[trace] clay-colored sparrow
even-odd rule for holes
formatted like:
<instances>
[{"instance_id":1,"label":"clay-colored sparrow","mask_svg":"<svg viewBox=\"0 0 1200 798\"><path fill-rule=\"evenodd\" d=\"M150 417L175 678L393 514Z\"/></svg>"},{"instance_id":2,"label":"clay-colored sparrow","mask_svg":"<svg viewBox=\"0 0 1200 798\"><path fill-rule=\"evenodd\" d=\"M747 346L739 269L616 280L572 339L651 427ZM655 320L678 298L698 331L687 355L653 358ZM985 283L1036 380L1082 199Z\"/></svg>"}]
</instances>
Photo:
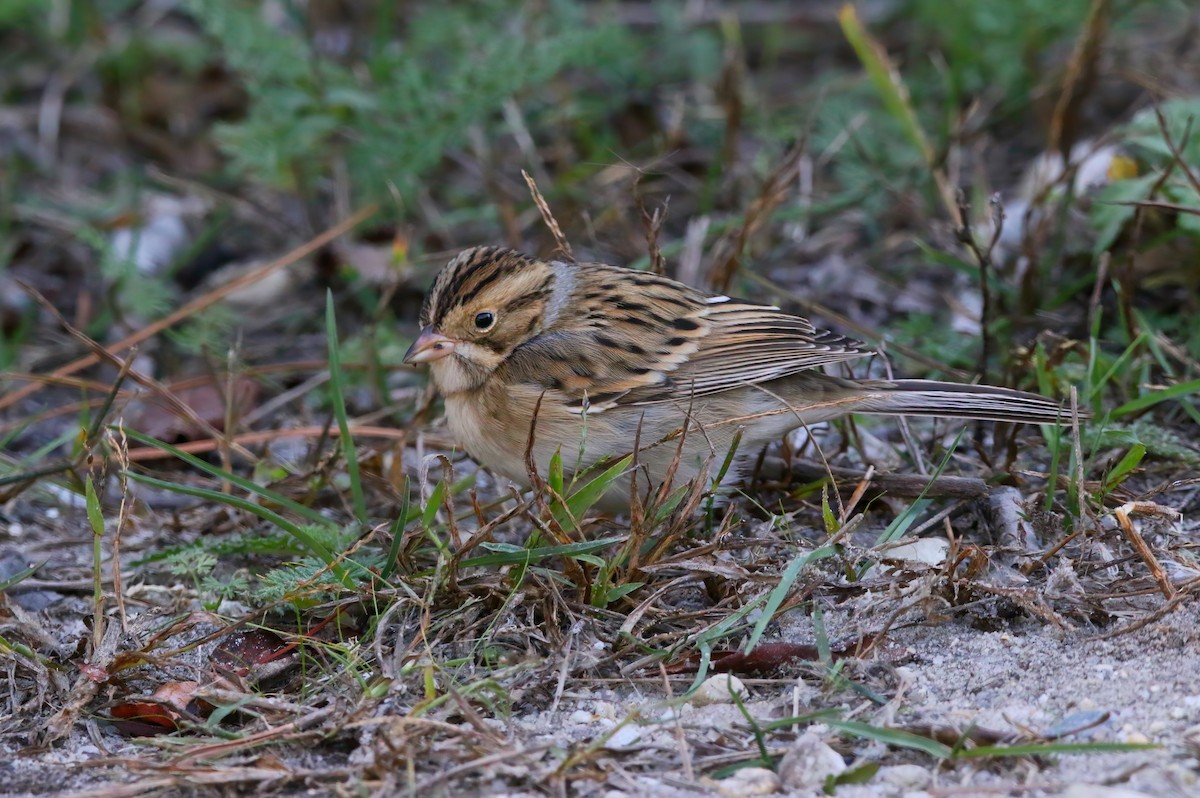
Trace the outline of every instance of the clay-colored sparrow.
<instances>
[{"instance_id":1,"label":"clay-colored sparrow","mask_svg":"<svg viewBox=\"0 0 1200 798\"><path fill-rule=\"evenodd\" d=\"M744 430L738 457L726 481L739 480L762 447L795 428L851 413L933 416L1051 424L1064 415L1058 403L1039 396L999 387L918 380L849 380L826 374L820 367L872 354L858 342L813 327L809 321L773 307L709 294L654 274L601 264L537 260L505 248L479 247L460 253L437 277L421 312L422 331L405 356L405 363L429 363L433 381L444 398L449 428L469 453L488 469L528 485L525 453L536 411L533 458L543 477L555 451L570 472L629 454L639 439L636 474L639 491L663 480L683 438L677 483L716 472L740 427ZM616 512L629 507L631 470L597 506Z\"/></svg>"}]
</instances>

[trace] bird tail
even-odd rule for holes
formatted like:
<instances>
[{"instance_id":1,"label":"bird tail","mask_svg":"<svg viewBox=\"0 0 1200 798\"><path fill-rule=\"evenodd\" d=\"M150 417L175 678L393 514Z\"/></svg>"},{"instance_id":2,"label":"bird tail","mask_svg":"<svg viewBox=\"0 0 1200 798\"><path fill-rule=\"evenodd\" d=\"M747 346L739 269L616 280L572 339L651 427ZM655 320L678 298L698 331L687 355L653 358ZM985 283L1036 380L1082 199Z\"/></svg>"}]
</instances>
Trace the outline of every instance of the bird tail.
<instances>
[{"instance_id":1,"label":"bird tail","mask_svg":"<svg viewBox=\"0 0 1200 798\"><path fill-rule=\"evenodd\" d=\"M1043 423L1068 422L1071 409L1058 402L1035 394L995 386L962 384L925 380L901 380L893 381L871 380L858 382L859 389L867 391L855 404L854 412L915 416L925 416L1025 423ZM1080 416L1090 416L1089 412L1080 407Z\"/></svg>"}]
</instances>

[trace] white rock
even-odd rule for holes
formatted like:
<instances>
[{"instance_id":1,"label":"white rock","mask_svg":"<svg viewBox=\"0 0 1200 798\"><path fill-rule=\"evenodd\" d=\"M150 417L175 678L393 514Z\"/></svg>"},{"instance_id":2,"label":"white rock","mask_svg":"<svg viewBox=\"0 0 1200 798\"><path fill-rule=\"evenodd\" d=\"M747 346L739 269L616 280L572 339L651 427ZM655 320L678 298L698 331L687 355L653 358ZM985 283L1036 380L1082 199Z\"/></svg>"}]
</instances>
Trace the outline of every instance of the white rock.
<instances>
[{"instance_id":1,"label":"white rock","mask_svg":"<svg viewBox=\"0 0 1200 798\"><path fill-rule=\"evenodd\" d=\"M640 728L632 724L628 724L619 728L610 735L604 744L605 748L611 750L620 750L628 748L640 739L642 732Z\"/></svg>"},{"instance_id":2,"label":"white rock","mask_svg":"<svg viewBox=\"0 0 1200 798\"><path fill-rule=\"evenodd\" d=\"M891 766L881 767L877 773L874 780L883 783L908 791L925 789L930 784L932 777L931 771L924 767L913 764L903 764Z\"/></svg>"},{"instance_id":3,"label":"white rock","mask_svg":"<svg viewBox=\"0 0 1200 798\"><path fill-rule=\"evenodd\" d=\"M882 551L882 556L888 560L897 560L915 562L933 566L939 565L945 561L949 548L949 541L944 538L920 538L911 541L888 547Z\"/></svg>"},{"instance_id":4,"label":"white rock","mask_svg":"<svg viewBox=\"0 0 1200 798\"><path fill-rule=\"evenodd\" d=\"M809 729L797 739L792 748L784 755L779 765L779 776L784 788L789 791L800 791L820 789L830 776L836 776L845 771L847 767L843 758L839 753L824 742L820 734L814 729Z\"/></svg>"},{"instance_id":5,"label":"white rock","mask_svg":"<svg viewBox=\"0 0 1200 798\"><path fill-rule=\"evenodd\" d=\"M599 718L616 719L618 712L618 706L612 702L608 701L597 701L592 705L591 710L594 716Z\"/></svg>"},{"instance_id":6,"label":"white rock","mask_svg":"<svg viewBox=\"0 0 1200 798\"><path fill-rule=\"evenodd\" d=\"M188 242L189 234L181 216L168 214L150 216L143 226L135 228L118 228L111 234L110 247L114 257L131 262L140 274L147 275L157 274L170 263Z\"/></svg>"},{"instance_id":7,"label":"white rock","mask_svg":"<svg viewBox=\"0 0 1200 798\"><path fill-rule=\"evenodd\" d=\"M778 793L781 787L781 782L779 777L769 769L757 767L747 767L739 770L726 779L711 782L711 786L715 788L719 794L728 798L742 798L746 796L763 796Z\"/></svg>"},{"instance_id":8,"label":"white rock","mask_svg":"<svg viewBox=\"0 0 1200 798\"><path fill-rule=\"evenodd\" d=\"M732 674L721 674L710 677L690 696L690 703L697 707L715 704L734 703L734 695L744 700L747 694L747 690L742 681Z\"/></svg>"}]
</instances>

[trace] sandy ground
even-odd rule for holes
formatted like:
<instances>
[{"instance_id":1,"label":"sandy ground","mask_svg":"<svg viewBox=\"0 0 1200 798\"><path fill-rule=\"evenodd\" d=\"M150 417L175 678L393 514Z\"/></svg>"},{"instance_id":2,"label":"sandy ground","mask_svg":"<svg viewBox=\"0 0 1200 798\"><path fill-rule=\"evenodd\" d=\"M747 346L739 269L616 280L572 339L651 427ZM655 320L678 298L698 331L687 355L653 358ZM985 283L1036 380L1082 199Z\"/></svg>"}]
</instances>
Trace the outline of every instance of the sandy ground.
<instances>
[{"instance_id":1,"label":"sandy ground","mask_svg":"<svg viewBox=\"0 0 1200 798\"><path fill-rule=\"evenodd\" d=\"M699 771L711 750L752 750L755 744L742 712L732 703L667 702L653 682L569 685L556 709L526 710L495 726L527 750L546 745L568 748L594 744L603 749L589 778L566 782L568 795L694 795L698 793L816 795L810 783L830 743L851 767L873 760L884 765L868 783L838 787L841 798L909 798L1006 795L1123 798L1137 795L1171 798L1200 795L1200 608L1193 603L1137 631L1103 640L1094 630L1059 631L1039 621L1017 620L983 632L965 619L897 629L874 661L853 666L850 674L865 683L881 679L893 685L892 700L882 708L867 702L842 704L847 715L878 724L923 724L1048 734L1091 726L1065 740L1154 743L1158 748L1136 752L965 762L939 767L926 755L843 737L817 726L790 746L769 742L772 754L798 749L801 768L784 760L781 782L759 772L714 782ZM0 756L0 796L254 794L277 792L255 781L241 788L172 788L164 775L100 766L99 758L140 759L152 753L143 745L117 736L104 724L88 721L51 750L21 750L9 740ZM376 756L383 730L362 734L358 750L289 749L283 756L290 770L342 771L346 778L278 786L277 794L364 794L353 773ZM746 679L745 708L760 724L830 704L819 682L803 679ZM472 792L501 795L546 794L518 788L539 770L535 760L496 761L472 781ZM782 639L810 641L811 629L802 617L783 629ZM826 618L831 633L858 625L848 612L834 610ZM244 756L235 764L245 767L263 764ZM462 787L439 786L457 795Z\"/></svg>"}]
</instances>

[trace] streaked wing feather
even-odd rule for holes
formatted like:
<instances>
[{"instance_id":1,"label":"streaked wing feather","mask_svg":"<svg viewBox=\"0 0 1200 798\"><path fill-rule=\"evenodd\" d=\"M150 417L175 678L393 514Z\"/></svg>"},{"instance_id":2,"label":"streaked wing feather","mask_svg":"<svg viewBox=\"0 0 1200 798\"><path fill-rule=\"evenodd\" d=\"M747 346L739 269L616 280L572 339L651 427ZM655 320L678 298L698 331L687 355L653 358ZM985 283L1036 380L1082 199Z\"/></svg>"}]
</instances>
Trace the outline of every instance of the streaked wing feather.
<instances>
[{"instance_id":1,"label":"streaked wing feather","mask_svg":"<svg viewBox=\"0 0 1200 798\"><path fill-rule=\"evenodd\" d=\"M576 300L554 329L536 337L517 348L506 362L507 379L537 385L554 394L570 412L594 414L613 407L681 400L762 382L871 354L860 343L829 332L818 332L807 319L782 312L776 307L710 296L654 275L598 264L581 264Z\"/></svg>"},{"instance_id":2,"label":"streaked wing feather","mask_svg":"<svg viewBox=\"0 0 1200 798\"><path fill-rule=\"evenodd\" d=\"M663 396L660 388L653 397L634 390L622 398L621 404L630 404L682 399L764 382L812 369L865 356L872 353L858 342L827 331L817 332L807 319L787 314L774 307L740 302L731 302L711 307L704 319L711 325L700 346L687 361L669 375L671 388L668 396Z\"/></svg>"}]
</instances>

